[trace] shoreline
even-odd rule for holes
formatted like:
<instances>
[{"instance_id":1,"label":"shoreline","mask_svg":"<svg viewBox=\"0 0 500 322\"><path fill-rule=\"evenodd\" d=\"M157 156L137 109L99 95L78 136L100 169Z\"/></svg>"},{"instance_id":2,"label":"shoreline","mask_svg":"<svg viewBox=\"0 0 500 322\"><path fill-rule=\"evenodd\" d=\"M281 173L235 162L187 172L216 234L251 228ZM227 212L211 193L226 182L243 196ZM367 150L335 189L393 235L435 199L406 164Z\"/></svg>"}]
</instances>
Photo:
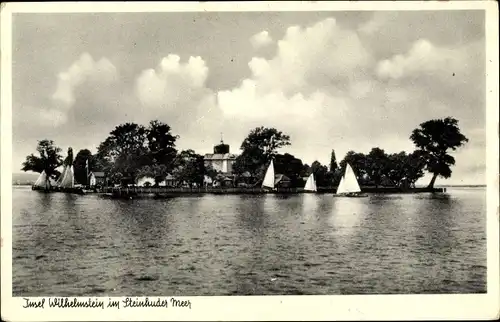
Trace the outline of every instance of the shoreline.
<instances>
[{"instance_id":1,"label":"shoreline","mask_svg":"<svg viewBox=\"0 0 500 322\"><path fill-rule=\"evenodd\" d=\"M189 196L210 194L219 195L250 195L273 194L285 195L302 194L336 194L337 187L318 187L317 192L306 191L302 188L278 188L275 190L267 190L260 188L215 188L211 187L203 188L177 188L155 187L129 187L121 188L109 187L97 190L93 190L82 188L69 188L63 189L59 188L46 190L40 189L34 189L32 190L48 193L57 193L55 192L78 194L83 195L92 194L115 199L135 199L142 198L159 199L176 197L181 196ZM416 188L406 189L394 187L361 187L361 193L398 194L433 193L442 193L446 192L446 188Z\"/></svg>"}]
</instances>

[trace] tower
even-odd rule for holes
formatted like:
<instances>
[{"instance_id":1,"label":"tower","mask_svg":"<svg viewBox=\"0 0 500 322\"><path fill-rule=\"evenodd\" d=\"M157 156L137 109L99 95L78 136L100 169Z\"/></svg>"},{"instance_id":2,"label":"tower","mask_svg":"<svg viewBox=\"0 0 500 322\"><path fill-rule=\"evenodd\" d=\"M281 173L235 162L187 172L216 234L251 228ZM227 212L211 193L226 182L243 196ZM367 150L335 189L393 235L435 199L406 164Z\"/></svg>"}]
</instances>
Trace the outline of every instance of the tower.
<instances>
[{"instance_id":1,"label":"tower","mask_svg":"<svg viewBox=\"0 0 500 322\"><path fill-rule=\"evenodd\" d=\"M214 154L226 154L230 152L230 146L226 144L224 144L222 134L221 132L221 140L219 145L215 145L214 148Z\"/></svg>"}]
</instances>

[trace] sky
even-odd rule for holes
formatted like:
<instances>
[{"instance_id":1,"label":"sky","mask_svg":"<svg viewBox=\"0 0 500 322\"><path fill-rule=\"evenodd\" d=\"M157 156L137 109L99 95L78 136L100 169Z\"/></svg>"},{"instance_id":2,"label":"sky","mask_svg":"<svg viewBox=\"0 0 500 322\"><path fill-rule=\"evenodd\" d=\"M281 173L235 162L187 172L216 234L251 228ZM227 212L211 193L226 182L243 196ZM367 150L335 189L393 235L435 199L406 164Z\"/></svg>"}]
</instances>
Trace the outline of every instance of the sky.
<instances>
[{"instance_id":1,"label":"sky","mask_svg":"<svg viewBox=\"0 0 500 322\"><path fill-rule=\"evenodd\" d=\"M250 130L258 126L274 127L290 136L292 145L280 151L292 154L309 164L316 160L328 165L331 150L335 149L339 162L349 150L366 153L374 146L391 153L416 149L408 136L423 121L450 116L458 119L460 128L470 141L453 154L456 160L451 180L438 179L438 184L484 184L486 143L485 130L485 51L484 11L457 11L239 12L128 13L58 13L19 13L13 15L13 106L13 172L19 172L26 155L34 153L38 139L52 139L65 152L70 145L75 152L86 147L93 152L115 126L125 122L134 122L145 125L154 118L167 123L180 138L177 144L178 150L190 148L201 154L209 153L222 137L231 147L231 152L238 154L241 143Z\"/></svg>"}]
</instances>

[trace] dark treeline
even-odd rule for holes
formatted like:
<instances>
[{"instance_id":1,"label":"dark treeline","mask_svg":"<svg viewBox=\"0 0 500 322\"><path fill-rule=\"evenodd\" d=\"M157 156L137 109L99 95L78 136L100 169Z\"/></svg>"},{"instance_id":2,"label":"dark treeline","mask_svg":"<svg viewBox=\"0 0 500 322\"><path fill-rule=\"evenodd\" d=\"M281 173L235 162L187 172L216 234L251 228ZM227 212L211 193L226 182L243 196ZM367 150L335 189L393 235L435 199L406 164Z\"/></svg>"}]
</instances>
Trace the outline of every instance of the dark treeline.
<instances>
[{"instance_id":1,"label":"dark treeline","mask_svg":"<svg viewBox=\"0 0 500 322\"><path fill-rule=\"evenodd\" d=\"M242 181L250 185L256 185L260 183L271 160L273 160L276 174L282 174L288 177L292 187L303 187L307 176L314 172L317 186L322 187L337 186L348 162L351 165L361 185L370 186L413 187L418 179L424 176L426 170L434 175L428 187L433 187L437 176L447 178L451 176L451 166L455 164L454 158L448 154L449 149L454 150L466 143L468 139L460 133L457 120L452 118L426 121L411 133L410 138L416 146L416 150L410 153L403 152L388 154L382 148L375 147L367 154L350 150L341 162L337 162L335 152L332 148L328 166L315 161L310 165L305 164L298 158L288 153L280 154L279 149L292 144L289 136L274 128L259 127L252 130L240 145L241 154L237 157L233 166L232 184ZM29 155L23 165L22 171L46 172L49 177L56 179L60 174L56 169L60 166L73 164L76 183L87 184L87 161L92 172L100 171L105 173L109 184L130 184L142 177L153 177L157 184L170 175L178 185L202 186L207 176L216 181L223 175L205 164L203 156L192 150L177 151L176 144L179 136L173 134L169 125L156 120L145 126L133 123L119 124L99 146L95 155L88 149L81 149L73 159L73 151L69 149L67 158L63 160L60 149L50 140L39 141L37 149L39 156Z\"/></svg>"}]
</instances>

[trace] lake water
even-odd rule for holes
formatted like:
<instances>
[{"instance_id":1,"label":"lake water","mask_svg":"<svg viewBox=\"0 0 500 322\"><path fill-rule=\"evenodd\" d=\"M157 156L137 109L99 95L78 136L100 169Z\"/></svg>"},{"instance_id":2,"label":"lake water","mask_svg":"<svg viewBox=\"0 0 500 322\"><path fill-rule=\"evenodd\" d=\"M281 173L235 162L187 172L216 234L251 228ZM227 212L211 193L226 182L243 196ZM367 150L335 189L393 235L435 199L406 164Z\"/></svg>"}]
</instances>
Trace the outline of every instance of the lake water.
<instances>
[{"instance_id":1,"label":"lake water","mask_svg":"<svg viewBox=\"0 0 500 322\"><path fill-rule=\"evenodd\" d=\"M33 191L28 187L14 187L13 192L13 296L143 296L335 294L477 293L486 291L486 188L450 189L447 194L371 195L367 198L334 198L331 194L273 195L210 195L174 198L166 200L108 200L95 195L84 196L58 193L47 194Z\"/></svg>"}]
</instances>

